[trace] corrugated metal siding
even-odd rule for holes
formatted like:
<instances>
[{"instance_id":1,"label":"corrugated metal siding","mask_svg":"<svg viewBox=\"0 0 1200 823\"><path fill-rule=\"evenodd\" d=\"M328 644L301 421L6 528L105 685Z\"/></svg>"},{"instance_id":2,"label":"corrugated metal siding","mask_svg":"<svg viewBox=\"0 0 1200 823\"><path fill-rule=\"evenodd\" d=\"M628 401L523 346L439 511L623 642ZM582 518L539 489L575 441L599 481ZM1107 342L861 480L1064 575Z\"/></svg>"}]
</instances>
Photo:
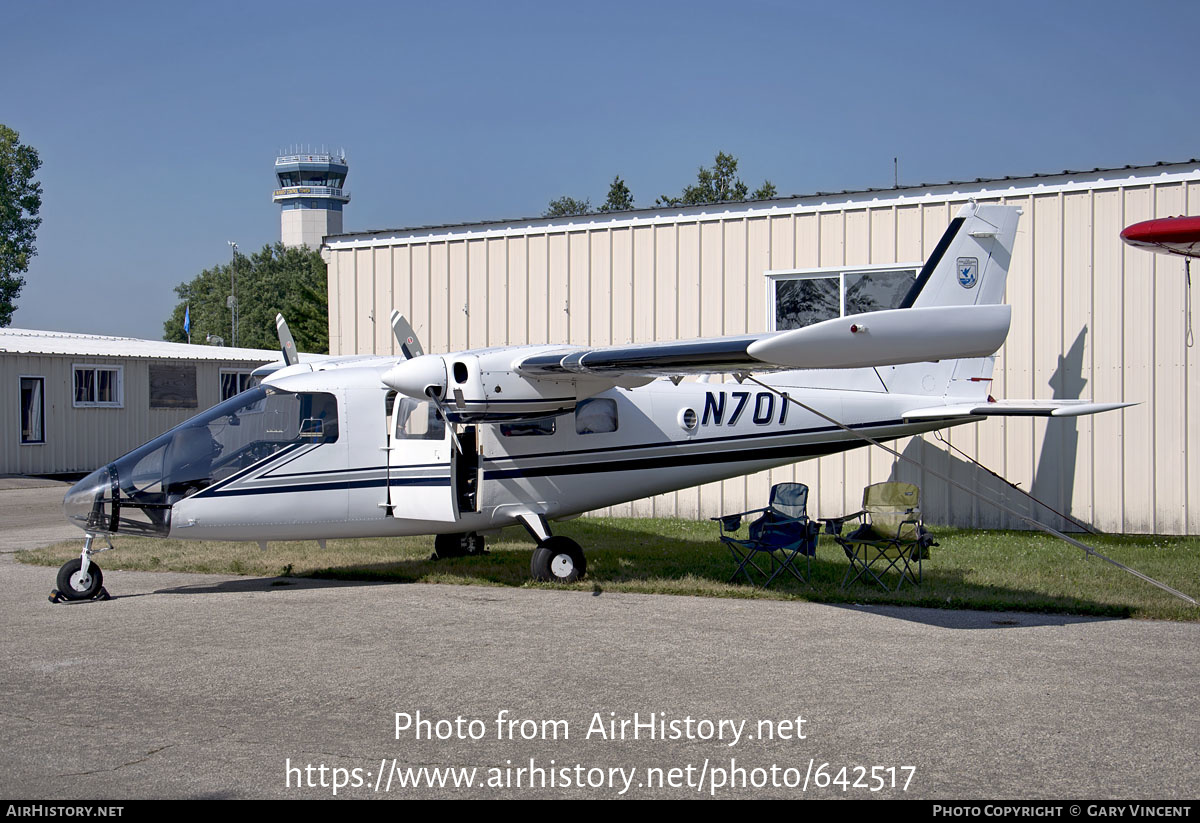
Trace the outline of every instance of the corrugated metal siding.
<instances>
[{"instance_id":1,"label":"corrugated metal siding","mask_svg":"<svg viewBox=\"0 0 1200 823\"><path fill-rule=\"evenodd\" d=\"M124 358L48 355L4 354L0 355L0 384L5 401L0 408L0 474L49 474L75 472L89 472L149 440L220 401L220 369L248 369L246 362L141 360ZM183 363L196 366L198 409L151 409L149 402L149 365L160 362ZM123 408L73 406L73 365L122 366ZM44 376L45 444L21 444L19 380L21 376Z\"/></svg>"},{"instance_id":2,"label":"corrugated metal siding","mask_svg":"<svg viewBox=\"0 0 1200 823\"><path fill-rule=\"evenodd\" d=\"M409 317L430 352L531 342L565 342L599 345L761 331L768 325L766 270L919 262L933 249L955 211L969 197L1020 204L1024 210L1008 281L1007 302L1014 306L1012 331L997 361L993 393L998 397L1081 398L1140 401L1141 406L1091 417L1058 420L996 419L945 432L949 444L1036 494L1048 504L1110 532L1200 533L1200 485L1188 482L1200 462L1200 429L1187 414L1197 401L1197 364L1184 339L1186 293L1182 261L1125 247L1118 238L1122 227L1152 217L1200 213L1200 168L1193 166L1167 174L1157 168L1116 181L1014 183L1004 196L966 190L856 202L768 204L712 214L651 215L622 219L585 218L574 224L450 232L370 241L376 248L334 244L330 252L331 349L336 353L396 351L385 320L393 306ZM863 486L894 475L921 483L927 517L934 522L979 526L1019 526L988 505L876 450L863 450L611 508L612 514L703 517L764 502L770 484L795 479L813 487L812 507L826 517L858 509ZM974 489L988 491L1006 503L1055 524L1058 518L1034 507L930 435L895 444L902 452Z\"/></svg>"}]
</instances>

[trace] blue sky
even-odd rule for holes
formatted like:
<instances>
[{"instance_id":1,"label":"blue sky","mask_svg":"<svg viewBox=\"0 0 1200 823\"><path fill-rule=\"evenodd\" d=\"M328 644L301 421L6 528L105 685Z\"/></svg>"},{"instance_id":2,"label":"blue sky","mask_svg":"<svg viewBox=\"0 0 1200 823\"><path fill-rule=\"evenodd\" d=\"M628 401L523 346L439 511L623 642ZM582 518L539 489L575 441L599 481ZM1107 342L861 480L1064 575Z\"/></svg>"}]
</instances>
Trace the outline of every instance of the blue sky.
<instances>
[{"instance_id":1,"label":"blue sky","mask_svg":"<svg viewBox=\"0 0 1200 823\"><path fill-rule=\"evenodd\" d=\"M345 148L350 162L346 231L539 215L551 199L565 194L602 203L613 175L621 174L642 207L662 193L678 193L720 149L735 155L751 189L768 177L784 195L892 184L892 156L899 156L901 184L1197 158L1200 4L1180 2L765 2L514 2L370 3L256 2L155 3L7 2L0 37L0 120L41 153L44 221L13 325L156 338L175 301L173 287L229 257L228 239L247 252L279 239L279 211L270 201L275 151L297 144Z\"/></svg>"}]
</instances>

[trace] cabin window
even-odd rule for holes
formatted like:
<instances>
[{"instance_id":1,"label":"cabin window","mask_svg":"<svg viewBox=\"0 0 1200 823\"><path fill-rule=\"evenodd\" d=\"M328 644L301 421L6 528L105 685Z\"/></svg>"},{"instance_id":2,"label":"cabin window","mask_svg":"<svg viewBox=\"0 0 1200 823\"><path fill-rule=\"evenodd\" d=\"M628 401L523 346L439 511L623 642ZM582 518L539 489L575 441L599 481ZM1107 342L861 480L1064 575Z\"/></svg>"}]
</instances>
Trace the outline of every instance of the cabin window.
<instances>
[{"instance_id":1,"label":"cabin window","mask_svg":"<svg viewBox=\"0 0 1200 823\"><path fill-rule=\"evenodd\" d=\"M913 267L873 266L850 269L822 269L767 272L772 315L770 319L773 331L799 328L830 319L873 311L898 308L916 279L920 266L913 263Z\"/></svg>"},{"instance_id":2,"label":"cabin window","mask_svg":"<svg viewBox=\"0 0 1200 823\"><path fill-rule=\"evenodd\" d=\"M219 382L220 402L225 401L250 388L253 384L252 371L246 370L223 369L219 370Z\"/></svg>"},{"instance_id":3,"label":"cabin window","mask_svg":"<svg viewBox=\"0 0 1200 823\"><path fill-rule=\"evenodd\" d=\"M194 409L198 407L196 377L197 373L195 365L161 364L149 364L149 408L154 409Z\"/></svg>"},{"instance_id":4,"label":"cabin window","mask_svg":"<svg viewBox=\"0 0 1200 823\"><path fill-rule=\"evenodd\" d=\"M446 438L445 423L435 405L429 401L420 401L413 398L400 396L395 402L393 415L395 438L403 440L433 440L440 441Z\"/></svg>"},{"instance_id":5,"label":"cabin window","mask_svg":"<svg viewBox=\"0 0 1200 823\"><path fill-rule=\"evenodd\" d=\"M610 433L618 430L618 418L616 401L610 398L589 398L578 403L575 410L575 425L576 433L582 435L600 433Z\"/></svg>"},{"instance_id":6,"label":"cabin window","mask_svg":"<svg viewBox=\"0 0 1200 823\"><path fill-rule=\"evenodd\" d=\"M546 436L553 435L556 430L556 418L544 418L542 419L500 424L501 435L507 437L540 436Z\"/></svg>"},{"instance_id":7,"label":"cabin window","mask_svg":"<svg viewBox=\"0 0 1200 823\"><path fill-rule=\"evenodd\" d=\"M73 368L74 376L74 386L73 405L77 407L123 407L123 367L84 365L75 364Z\"/></svg>"},{"instance_id":8,"label":"cabin window","mask_svg":"<svg viewBox=\"0 0 1200 823\"><path fill-rule=\"evenodd\" d=\"M20 376L21 444L45 444L44 419L44 378L39 376Z\"/></svg>"},{"instance_id":9,"label":"cabin window","mask_svg":"<svg viewBox=\"0 0 1200 823\"><path fill-rule=\"evenodd\" d=\"M268 391L264 402L251 394L237 412L226 417L218 417L215 423L224 423L234 428L243 424L245 414L265 411L264 420L253 422L253 429L263 431L263 440L284 443L292 442L327 443L337 442L338 436L338 415L336 398L331 394L321 393L291 394ZM229 405L235 405L237 401L229 401Z\"/></svg>"}]
</instances>

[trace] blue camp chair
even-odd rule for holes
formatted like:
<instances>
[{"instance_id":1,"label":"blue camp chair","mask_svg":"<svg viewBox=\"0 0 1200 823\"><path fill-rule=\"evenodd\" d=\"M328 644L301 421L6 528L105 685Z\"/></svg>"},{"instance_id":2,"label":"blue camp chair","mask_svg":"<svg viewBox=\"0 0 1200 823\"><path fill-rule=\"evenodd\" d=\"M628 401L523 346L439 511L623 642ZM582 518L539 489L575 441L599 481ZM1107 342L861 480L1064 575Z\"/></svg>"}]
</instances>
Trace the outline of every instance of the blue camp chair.
<instances>
[{"instance_id":1,"label":"blue camp chair","mask_svg":"<svg viewBox=\"0 0 1200 823\"><path fill-rule=\"evenodd\" d=\"M721 532L720 540L728 547L738 565L728 581L732 583L741 575L752 585L761 580L760 588L766 588L785 570L799 581L807 583L811 570L811 559L815 552L821 524L809 520L806 511L808 486L798 483L781 483L772 487L768 507L712 518L720 524ZM739 539L733 535L741 528L742 518L754 514L761 514L749 524L749 539ZM802 571L797 561L802 554L806 562Z\"/></svg>"},{"instance_id":2,"label":"blue camp chair","mask_svg":"<svg viewBox=\"0 0 1200 823\"><path fill-rule=\"evenodd\" d=\"M938 545L923 524L921 517L919 488L914 484L899 482L881 482L864 488L862 511L830 522L837 543L843 547L849 562L842 584L843 589L860 579L877 583L884 588L897 590L906 582L918 587L922 579L922 560L929 556L929 547ZM842 522L856 518L862 521L856 529L844 537L840 534ZM894 587L883 577L891 572L898 574Z\"/></svg>"}]
</instances>

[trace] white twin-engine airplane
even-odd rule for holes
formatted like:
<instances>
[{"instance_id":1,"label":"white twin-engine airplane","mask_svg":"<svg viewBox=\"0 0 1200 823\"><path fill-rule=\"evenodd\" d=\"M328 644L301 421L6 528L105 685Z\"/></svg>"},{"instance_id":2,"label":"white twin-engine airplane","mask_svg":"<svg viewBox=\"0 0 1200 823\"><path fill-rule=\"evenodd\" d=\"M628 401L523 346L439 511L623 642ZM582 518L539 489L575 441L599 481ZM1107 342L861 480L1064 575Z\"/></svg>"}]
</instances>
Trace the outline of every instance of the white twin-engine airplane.
<instances>
[{"instance_id":1,"label":"white twin-engine airplane","mask_svg":"<svg viewBox=\"0 0 1200 823\"><path fill-rule=\"evenodd\" d=\"M883 441L979 420L990 415L1078 415L1122 406L1081 401L995 401L988 396L994 356L1010 329L1010 307L1001 303L1020 210L1015 206L967 204L955 217L898 309L840 317L796 330L719 338L595 348L553 344L492 348L445 354L423 354L406 321L392 314L403 356L339 357L300 363L281 317L279 330L286 364L260 383L90 474L69 490L64 511L87 535L83 552L59 570L58 588L69 599L89 599L103 592L92 539L123 534L206 540L268 541L434 534L439 556L481 551L482 534L520 523L537 542L530 570L540 580L573 581L585 572L585 554L573 540L551 534L550 522L591 510L861 446L858 433ZM734 374L737 382L679 382L689 374ZM747 374L766 372L774 392L742 381ZM787 400L789 396L853 429L853 434Z\"/></svg>"}]
</instances>

